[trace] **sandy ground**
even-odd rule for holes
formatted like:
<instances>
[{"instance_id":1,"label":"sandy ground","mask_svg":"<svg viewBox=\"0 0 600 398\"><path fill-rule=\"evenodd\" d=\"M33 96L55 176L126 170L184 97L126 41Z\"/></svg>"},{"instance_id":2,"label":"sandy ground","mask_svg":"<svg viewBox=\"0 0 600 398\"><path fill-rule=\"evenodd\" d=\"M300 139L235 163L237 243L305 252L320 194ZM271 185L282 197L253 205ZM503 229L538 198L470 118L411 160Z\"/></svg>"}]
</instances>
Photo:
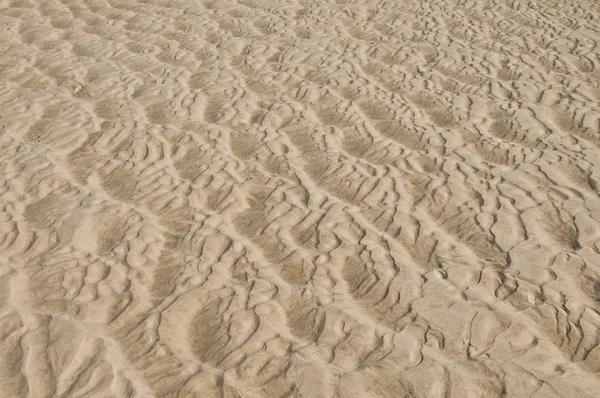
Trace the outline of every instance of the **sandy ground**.
<instances>
[{"instance_id":1,"label":"sandy ground","mask_svg":"<svg viewBox=\"0 0 600 398\"><path fill-rule=\"evenodd\" d=\"M600 397L600 2L585 0L0 0L0 397L309 397Z\"/></svg>"}]
</instances>

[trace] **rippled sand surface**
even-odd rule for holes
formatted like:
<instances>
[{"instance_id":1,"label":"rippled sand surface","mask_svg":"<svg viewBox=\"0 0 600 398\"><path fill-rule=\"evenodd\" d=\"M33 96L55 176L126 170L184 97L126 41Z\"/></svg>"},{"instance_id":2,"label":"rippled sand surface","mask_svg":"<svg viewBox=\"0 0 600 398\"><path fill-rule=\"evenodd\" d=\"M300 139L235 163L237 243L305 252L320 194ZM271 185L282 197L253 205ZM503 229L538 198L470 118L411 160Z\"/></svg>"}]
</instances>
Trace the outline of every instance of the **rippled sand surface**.
<instances>
[{"instance_id":1,"label":"rippled sand surface","mask_svg":"<svg viewBox=\"0 0 600 398\"><path fill-rule=\"evenodd\" d=\"M600 397L600 2L585 0L0 0L0 396L5 397L367 398L372 397Z\"/></svg>"}]
</instances>

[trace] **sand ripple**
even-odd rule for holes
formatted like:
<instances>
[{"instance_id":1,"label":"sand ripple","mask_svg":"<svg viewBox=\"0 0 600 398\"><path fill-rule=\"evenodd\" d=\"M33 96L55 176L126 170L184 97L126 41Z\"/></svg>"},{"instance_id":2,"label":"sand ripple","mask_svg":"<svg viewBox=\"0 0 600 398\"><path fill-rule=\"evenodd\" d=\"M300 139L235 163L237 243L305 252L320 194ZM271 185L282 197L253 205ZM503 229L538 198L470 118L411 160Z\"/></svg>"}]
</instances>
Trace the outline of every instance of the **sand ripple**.
<instances>
[{"instance_id":1,"label":"sand ripple","mask_svg":"<svg viewBox=\"0 0 600 398\"><path fill-rule=\"evenodd\" d=\"M600 7L594 0L274 0L0 0L0 395L8 397L586 397L600 397Z\"/></svg>"}]
</instances>

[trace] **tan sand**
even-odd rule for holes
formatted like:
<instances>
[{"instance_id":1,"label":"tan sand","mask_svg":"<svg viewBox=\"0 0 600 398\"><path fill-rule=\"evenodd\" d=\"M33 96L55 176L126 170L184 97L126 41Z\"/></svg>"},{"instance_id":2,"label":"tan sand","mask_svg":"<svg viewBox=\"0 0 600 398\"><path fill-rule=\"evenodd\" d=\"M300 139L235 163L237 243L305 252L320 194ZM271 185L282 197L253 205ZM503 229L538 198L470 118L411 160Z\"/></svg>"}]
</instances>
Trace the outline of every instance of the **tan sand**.
<instances>
[{"instance_id":1,"label":"tan sand","mask_svg":"<svg viewBox=\"0 0 600 398\"><path fill-rule=\"evenodd\" d=\"M589 0L0 0L0 397L257 397L539 397L600 397L600 1Z\"/></svg>"}]
</instances>

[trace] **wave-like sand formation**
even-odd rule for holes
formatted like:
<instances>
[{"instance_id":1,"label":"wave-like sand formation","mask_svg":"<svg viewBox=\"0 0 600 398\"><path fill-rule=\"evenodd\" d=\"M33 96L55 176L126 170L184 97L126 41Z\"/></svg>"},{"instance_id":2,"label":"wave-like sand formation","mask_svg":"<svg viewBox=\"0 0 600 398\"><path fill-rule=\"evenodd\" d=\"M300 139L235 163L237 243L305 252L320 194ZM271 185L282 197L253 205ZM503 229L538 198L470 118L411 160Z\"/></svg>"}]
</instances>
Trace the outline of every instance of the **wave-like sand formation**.
<instances>
[{"instance_id":1,"label":"wave-like sand formation","mask_svg":"<svg viewBox=\"0 0 600 398\"><path fill-rule=\"evenodd\" d=\"M600 2L587 0L0 0L0 395L4 397L358 397L599 397L600 385Z\"/></svg>"}]
</instances>

